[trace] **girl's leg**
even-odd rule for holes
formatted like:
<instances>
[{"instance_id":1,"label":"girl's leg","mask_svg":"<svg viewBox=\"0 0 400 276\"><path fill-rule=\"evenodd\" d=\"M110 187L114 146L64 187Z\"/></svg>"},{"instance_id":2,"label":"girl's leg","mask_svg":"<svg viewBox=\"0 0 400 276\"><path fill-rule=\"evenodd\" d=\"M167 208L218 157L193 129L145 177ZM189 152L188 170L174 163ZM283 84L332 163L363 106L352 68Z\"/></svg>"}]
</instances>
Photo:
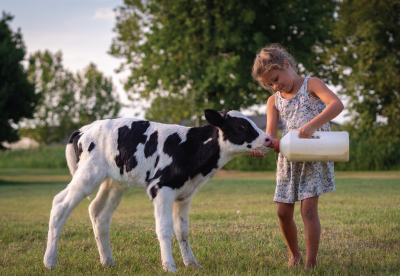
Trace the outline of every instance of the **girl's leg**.
<instances>
[{"instance_id":1,"label":"girl's leg","mask_svg":"<svg viewBox=\"0 0 400 276\"><path fill-rule=\"evenodd\" d=\"M293 203L281 203L277 202L277 216L278 214L280 228L282 232L286 242L289 248L291 257L288 263L289 266L295 265L301 262L302 258L301 254L299 250L297 236L297 229L293 217L294 210L295 204Z\"/></svg>"},{"instance_id":2,"label":"girl's leg","mask_svg":"<svg viewBox=\"0 0 400 276\"><path fill-rule=\"evenodd\" d=\"M308 198L301 201L301 213L303 220L305 228L306 253L306 260L305 269L308 270L311 268L316 266L316 260L319 243L320 238L321 228L319 219L318 214L318 196L314 197Z\"/></svg>"}]
</instances>

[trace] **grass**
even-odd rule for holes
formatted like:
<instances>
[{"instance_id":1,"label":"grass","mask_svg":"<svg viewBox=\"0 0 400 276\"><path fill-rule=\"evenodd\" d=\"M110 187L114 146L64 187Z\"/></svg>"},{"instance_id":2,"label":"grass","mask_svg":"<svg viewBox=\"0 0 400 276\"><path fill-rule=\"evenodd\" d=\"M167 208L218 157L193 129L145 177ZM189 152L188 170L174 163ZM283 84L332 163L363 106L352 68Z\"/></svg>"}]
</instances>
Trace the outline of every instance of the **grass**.
<instances>
[{"instance_id":1,"label":"grass","mask_svg":"<svg viewBox=\"0 0 400 276\"><path fill-rule=\"evenodd\" d=\"M65 156L65 145L58 145L46 146L42 145L38 147L34 147L26 149L10 150L0 151L0 168L49 168L58 169L67 168L67 162Z\"/></svg>"},{"instance_id":2,"label":"grass","mask_svg":"<svg viewBox=\"0 0 400 276\"><path fill-rule=\"evenodd\" d=\"M335 170L338 171L400 171L400 142L392 144L378 143L369 144L365 139L350 139L350 158L349 162L339 162L335 163ZM65 145L56 144L49 146L42 146L25 149L0 151L0 168L30 168L53 169L67 169L67 164L65 156ZM224 166L229 170L260 172L270 171L272 172L276 171L276 167L278 155L271 150L266 158L250 158L249 155L242 155L233 159Z\"/></svg>"},{"instance_id":3,"label":"grass","mask_svg":"<svg viewBox=\"0 0 400 276\"><path fill-rule=\"evenodd\" d=\"M160 251L154 230L155 226L152 205L144 191L135 188L128 191L114 215L111 227L111 244L116 265L110 268L101 266L87 210L90 201L86 199L76 208L63 229L59 244L58 267L52 271L46 271L42 262L45 249L49 215L53 197L66 186L67 180L59 181L60 177L69 178L66 170L24 170L0 169L0 275L36 275L45 274L68 275L167 275L161 268ZM195 256L204 268L184 267L177 241L173 240L173 255L180 275L305 275L302 265L290 270L286 265L289 254L277 222L276 206L272 201L275 185L273 179L250 178L243 174L231 179L221 173L203 187L193 199L190 215L190 240ZM400 275L400 223L399 200L400 178L385 178L376 173L369 178L337 178L336 183L337 191L320 196L319 210L322 227L321 241L318 259L319 267L306 275ZM305 257L304 230L298 207L296 206L295 219L299 232L300 249ZM236 212L240 209L240 217Z\"/></svg>"}]
</instances>

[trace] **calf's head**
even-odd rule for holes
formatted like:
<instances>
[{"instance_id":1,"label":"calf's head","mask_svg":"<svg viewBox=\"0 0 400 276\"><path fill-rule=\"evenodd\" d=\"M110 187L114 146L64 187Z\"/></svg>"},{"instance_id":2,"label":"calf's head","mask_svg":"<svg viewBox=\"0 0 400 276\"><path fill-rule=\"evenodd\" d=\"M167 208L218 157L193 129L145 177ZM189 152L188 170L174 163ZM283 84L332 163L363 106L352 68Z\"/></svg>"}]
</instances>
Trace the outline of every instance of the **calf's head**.
<instances>
[{"instance_id":1,"label":"calf's head","mask_svg":"<svg viewBox=\"0 0 400 276\"><path fill-rule=\"evenodd\" d=\"M256 126L254 122L238 111L230 111L227 113L221 113L215 110L207 109L204 113L207 120L210 124L220 129L222 133L222 138L227 150L237 154L250 153L253 149L257 149L262 154L266 154L272 141L272 137L264 132Z\"/></svg>"}]
</instances>

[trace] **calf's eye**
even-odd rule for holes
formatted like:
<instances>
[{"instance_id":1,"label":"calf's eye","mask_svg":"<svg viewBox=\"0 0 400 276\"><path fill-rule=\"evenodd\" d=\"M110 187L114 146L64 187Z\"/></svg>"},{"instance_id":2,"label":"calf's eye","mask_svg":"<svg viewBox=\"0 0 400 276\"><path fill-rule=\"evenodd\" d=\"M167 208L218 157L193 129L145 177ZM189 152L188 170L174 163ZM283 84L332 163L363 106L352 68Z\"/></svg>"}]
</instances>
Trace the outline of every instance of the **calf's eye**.
<instances>
[{"instance_id":1,"label":"calf's eye","mask_svg":"<svg viewBox=\"0 0 400 276\"><path fill-rule=\"evenodd\" d=\"M239 125L238 128L239 131L244 131L245 129L245 127L243 125Z\"/></svg>"}]
</instances>

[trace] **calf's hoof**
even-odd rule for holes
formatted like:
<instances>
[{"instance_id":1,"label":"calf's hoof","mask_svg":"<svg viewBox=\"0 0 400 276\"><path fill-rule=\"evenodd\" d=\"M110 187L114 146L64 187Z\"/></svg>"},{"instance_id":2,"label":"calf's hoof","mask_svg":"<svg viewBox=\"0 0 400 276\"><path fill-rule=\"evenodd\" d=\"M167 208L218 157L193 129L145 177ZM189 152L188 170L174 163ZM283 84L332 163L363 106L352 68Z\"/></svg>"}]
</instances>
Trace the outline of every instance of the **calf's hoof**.
<instances>
[{"instance_id":1,"label":"calf's hoof","mask_svg":"<svg viewBox=\"0 0 400 276\"><path fill-rule=\"evenodd\" d=\"M186 263L186 266L191 266L201 268L203 267L198 263L194 261Z\"/></svg>"},{"instance_id":2,"label":"calf's hoof","mask_svg":"<svg viewBox=\"0 0 400 276\"><path fill-rule=\"evenodd\" d=\"M163 263L163 269L167 272L177 272L176 265L174 264L167 263Z\"/></svg>"},{"instance_id":3,"label":"calf's hoof","mask_svg":"<svg viewBox=\"0 0 400 276\"><path fill-rule=\"evenodd\" d=\"M44 264L47 269L51 270L56 268L57 264L58 263L54 260L55 261L44 260Z\"/></svg>"},{"instance_id":4,"label":"calf's hoof","mask_svg":"<svg viewBox=\"0 0 400 276\"><path fill-rule=\"evenodd\" d=\"M112 259L114 258L104 258L106 259L102 259L100 260L103 265L108 267L113 266L117 263Z\"/></svg>"}]
</instances>

